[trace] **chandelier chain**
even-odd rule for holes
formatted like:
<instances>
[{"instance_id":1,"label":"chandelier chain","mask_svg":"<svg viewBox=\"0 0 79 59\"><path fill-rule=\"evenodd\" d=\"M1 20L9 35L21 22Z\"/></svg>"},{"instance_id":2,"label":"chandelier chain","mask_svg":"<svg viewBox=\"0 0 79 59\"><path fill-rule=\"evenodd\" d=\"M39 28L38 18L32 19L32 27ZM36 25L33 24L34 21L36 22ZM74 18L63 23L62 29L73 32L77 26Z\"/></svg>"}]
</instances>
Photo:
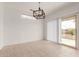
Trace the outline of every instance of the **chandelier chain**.
<instances>
[{"instance_id":1,"label":"chandelier chain","mask_svg":"<svg viewBox=\"0 0 79 59\"><path fill-rule=\"evenodd\" d=\"M40 2L38 2L39 4L39 8L40 6Z\"/></svg>"}]
</instances>

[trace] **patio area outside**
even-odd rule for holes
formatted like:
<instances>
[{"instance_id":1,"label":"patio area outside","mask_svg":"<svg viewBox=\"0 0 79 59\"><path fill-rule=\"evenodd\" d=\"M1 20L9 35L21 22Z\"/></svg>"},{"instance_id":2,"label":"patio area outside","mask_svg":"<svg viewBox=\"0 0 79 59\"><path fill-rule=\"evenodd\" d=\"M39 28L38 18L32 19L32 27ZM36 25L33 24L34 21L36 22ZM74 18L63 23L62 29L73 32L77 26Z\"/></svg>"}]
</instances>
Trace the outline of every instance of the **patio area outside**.
<instances>
[{"instance_id":1,"label":"patio area outside","mask_svg":"<svg viewBox=\"0 0 79 59\"><path fill-rule=\"evenodd\" d=\"M62 34L61 43L69 46L75 47L76 34L75 29L75 18L72 19L64 21L62 21L62 26L61 24L62 30Z\"/></svg>"},{"instance_id":2,"label":"patio area outside","mask_svg":"<svg viewBox=\"0 0 79 59\"><path fill-rule=\"evenodd\" d=\"M61 43L67 45L74 47L75 47L75 40L67 39L62 38Z\"/></svg>"}]
</instances>

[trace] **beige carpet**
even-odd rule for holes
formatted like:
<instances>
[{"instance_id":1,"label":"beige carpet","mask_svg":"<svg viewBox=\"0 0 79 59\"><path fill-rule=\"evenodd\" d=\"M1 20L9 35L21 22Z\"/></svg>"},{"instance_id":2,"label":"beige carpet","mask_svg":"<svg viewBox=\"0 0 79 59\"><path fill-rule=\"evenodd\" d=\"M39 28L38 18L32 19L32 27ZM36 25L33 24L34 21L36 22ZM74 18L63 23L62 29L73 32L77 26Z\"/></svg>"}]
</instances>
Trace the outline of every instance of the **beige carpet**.
<instances>
[{"instance_id":1,"label":"beige carpet","mask_svg":"<svg viewBox=\"0 0 79 59\"><path fill-rule=\"evenodd\" d=\"M9 57L25 57L23 56L28 57L52 57L55 56L53 57L64 56L62 57L66 56L70 57L71 56L79 56L79 50L78 50L68 47L61 45L56 44L52 42L48 41L40 40L42 41L39 41L27 43L14 45L4 47L1 51L0 49L0 56Z\"/></svg>"}]
</instances>

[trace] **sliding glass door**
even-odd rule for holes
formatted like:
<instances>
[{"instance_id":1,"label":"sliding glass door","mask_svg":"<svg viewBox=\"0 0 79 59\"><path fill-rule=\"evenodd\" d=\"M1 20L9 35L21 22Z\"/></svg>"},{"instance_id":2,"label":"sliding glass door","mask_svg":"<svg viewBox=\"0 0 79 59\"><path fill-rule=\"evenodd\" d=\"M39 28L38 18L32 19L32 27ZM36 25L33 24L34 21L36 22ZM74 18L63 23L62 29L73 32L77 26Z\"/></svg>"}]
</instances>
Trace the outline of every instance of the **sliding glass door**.
<instances>
[{"instance_id":1,"label":"sliding glass door","mask_svg":"<svg viewBox=\"0 0 79 59\"><path fill-rule=\"evenodd\" d=\"M60 38L60 43L66 45L74 47L76 46L76 16L74 16L70 17L61 19L61 22L58 24L62 24L60 26L61 31L60 29L61 36L60 34L61 37Z\"/></svg>"}]
</instances>

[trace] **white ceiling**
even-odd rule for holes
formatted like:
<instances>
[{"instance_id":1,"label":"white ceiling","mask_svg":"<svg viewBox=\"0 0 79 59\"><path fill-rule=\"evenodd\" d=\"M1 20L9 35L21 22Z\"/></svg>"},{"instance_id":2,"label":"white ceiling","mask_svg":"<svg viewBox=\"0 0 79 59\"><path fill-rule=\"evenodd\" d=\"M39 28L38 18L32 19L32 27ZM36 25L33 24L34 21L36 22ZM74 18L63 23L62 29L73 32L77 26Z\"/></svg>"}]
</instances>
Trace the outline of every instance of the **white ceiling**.
<instances>
[{"instance_id":1,"label":"white ceiling","mask_svg":"<svg viewBox=\"0 0 79 59\"><path fill-rule=\"evenodd\" d=\"M4 3L8 5L8 7L15 8L19 10L21 12L19 13L24 13L30 15L32 15L32 11L29 10L31 9L35 9L35 11L38 7L38 2L6 2L8 3ZM41 2L40 7L41 5L42 10L43 8L46 14L47 15L48 15L52 12L53 12L58 9L64 6L70 4L67 2Z\"/></svg>"}]
</instances>

